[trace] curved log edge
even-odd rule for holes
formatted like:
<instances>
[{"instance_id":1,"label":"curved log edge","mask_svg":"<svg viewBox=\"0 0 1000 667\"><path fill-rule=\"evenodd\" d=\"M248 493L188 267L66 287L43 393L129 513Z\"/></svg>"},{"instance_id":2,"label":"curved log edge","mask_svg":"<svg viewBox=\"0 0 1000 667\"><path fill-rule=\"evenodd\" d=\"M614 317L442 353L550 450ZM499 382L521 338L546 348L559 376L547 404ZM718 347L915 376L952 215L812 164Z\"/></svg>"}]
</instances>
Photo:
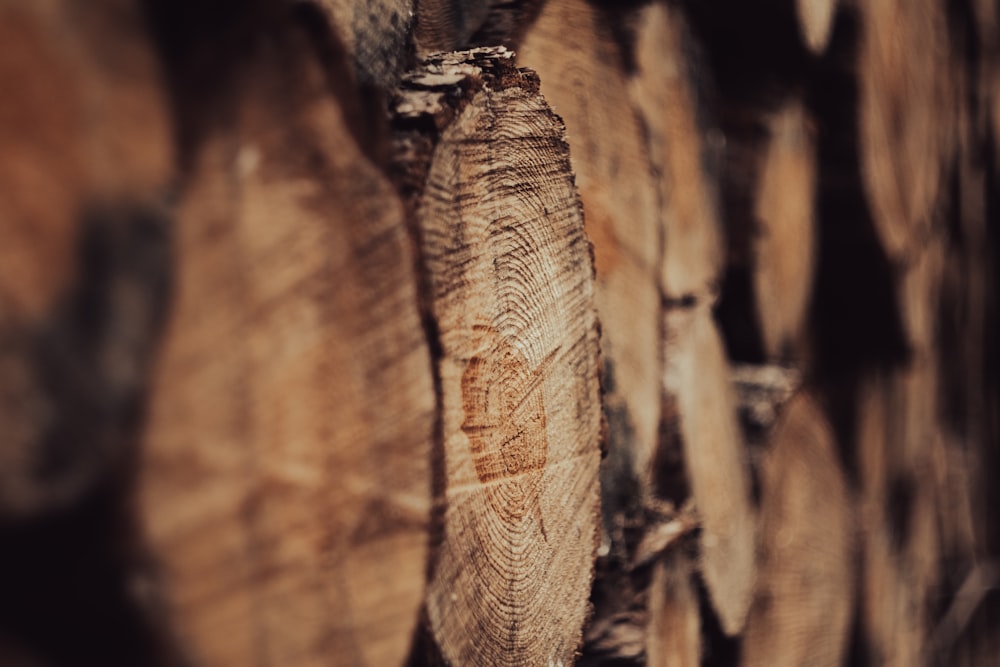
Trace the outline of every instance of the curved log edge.
<instances>
[{"instance_id":1,"label":"curved log edge","mask_svg":"<svg viewBox=\"0 0 1000 667\"><path fill-rule=\"evenodd\" d=\"M438 502L443 505L443 542L438 546L426 604L430 629L446 663L457 665L572 665L587 612L599 521L598 474L601 422L598 376L598 329L593 303L593 264L569 160L563 123L540 98L535 73L515 68L511 51L485 48L433 57L405 77L393 104L400 180L409 196L423 267L427 301L438 335L445 480Z\"/></svg>"}]
</instances>

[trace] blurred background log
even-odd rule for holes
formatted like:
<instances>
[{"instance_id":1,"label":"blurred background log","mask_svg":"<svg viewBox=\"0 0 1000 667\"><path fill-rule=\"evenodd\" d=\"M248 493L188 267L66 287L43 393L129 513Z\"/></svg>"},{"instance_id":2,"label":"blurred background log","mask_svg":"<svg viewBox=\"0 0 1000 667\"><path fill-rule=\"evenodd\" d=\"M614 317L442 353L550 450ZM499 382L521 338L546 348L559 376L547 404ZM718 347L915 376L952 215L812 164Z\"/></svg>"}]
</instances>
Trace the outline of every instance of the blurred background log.
<instances>
[{"instance_id":1,"label":"blurred background log","mask_svg":"<svg viewBox=\"0 0 1000 667\"><path fill-rule=\"evenodd\" d=\"M250 0L201 3L190 0L0 0L0 665L712 665L992 665L1000 661L1000 521L1000 357L996 352L1000 126L1000 10L989 0L632 0Z\"/></svg>"}]
</instances>

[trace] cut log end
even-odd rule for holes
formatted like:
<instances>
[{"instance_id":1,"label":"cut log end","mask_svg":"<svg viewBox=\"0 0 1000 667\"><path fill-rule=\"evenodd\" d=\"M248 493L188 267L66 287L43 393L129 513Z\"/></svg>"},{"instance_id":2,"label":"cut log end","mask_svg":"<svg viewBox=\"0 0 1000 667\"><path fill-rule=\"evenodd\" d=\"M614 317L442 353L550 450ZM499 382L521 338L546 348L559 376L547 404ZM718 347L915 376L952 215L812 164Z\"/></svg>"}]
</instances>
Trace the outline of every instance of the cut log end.
<instances>
[{"instance_id":1,"label":"cut log end","mask_svg":"<svg viewBox=\"0 0 1000 667\"><path fill-rule=\"evenodd\" d=\"M593 301L593 270L561 123L537 93L537 81L531 72L516 69L507 50L479 49L433 58L407 79L396 103L397 123L414 129L401 133L401 140L414 143L413 132L433 135L435 146L415 215L431 311L440 333L440 374L446 479L444 487L444 542L440 545L427 599L428 619L443 656L450 664L570 664L580 641L591 579L599 513L597 478L601 418L597 379L597 332Z\"/></svg>"}]
</instances>

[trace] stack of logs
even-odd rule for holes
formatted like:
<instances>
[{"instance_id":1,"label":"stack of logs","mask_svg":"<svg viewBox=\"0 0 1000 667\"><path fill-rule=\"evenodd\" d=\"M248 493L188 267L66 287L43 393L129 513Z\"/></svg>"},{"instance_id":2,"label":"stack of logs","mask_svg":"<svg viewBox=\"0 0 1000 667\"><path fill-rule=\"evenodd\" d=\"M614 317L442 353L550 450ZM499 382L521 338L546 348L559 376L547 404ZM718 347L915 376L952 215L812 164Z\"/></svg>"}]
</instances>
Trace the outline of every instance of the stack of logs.
<instances>
[{"instance_id":1,"label":"stack of logs","mask_svg":"<svg viewBox=\"0 0 1000 667\"><path fill-rule=\"evenodd\" d=\"M996 271L1000 263L1000 8L986 0L373 0L0 0L0 665L26 666L593 665L988 665L1000 660L1000 521L1000 370Z\"/></svg>"}]
</instances>

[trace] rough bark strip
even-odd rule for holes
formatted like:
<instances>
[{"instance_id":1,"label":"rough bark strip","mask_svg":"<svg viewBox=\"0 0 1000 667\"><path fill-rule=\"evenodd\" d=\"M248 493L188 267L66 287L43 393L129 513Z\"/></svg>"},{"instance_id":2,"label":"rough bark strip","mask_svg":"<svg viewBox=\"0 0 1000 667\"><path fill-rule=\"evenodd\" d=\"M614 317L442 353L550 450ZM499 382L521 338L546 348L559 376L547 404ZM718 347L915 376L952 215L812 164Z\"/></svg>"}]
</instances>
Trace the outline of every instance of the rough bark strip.
<instances>
[{"instance_id":1,"label":"rough bark strip","mask_svg":"<svg viewBox=\"0 0 1000 667\"><path fill-rule=\"evenodd\" d=\"M698 101L692 80L688 31L682 13L663 2L655 2L642 9L638 15L633 58L636 64L636 73L630 81L631 96L640 112L648 138L648 153L659 179L664 252L661 268L660 288L666 297L675 300L693 297L703 299L714 298L723 260L721 230L718 218L715 187L706 170L710 149L699 114Z\"/></svg>"},{"instance_id":2,"label":"rough bark strip","mask_svg":"<svg viewBox=\"0 0 1000 667\"><path fill-rule=\"evenodd\" d=\"M828 421L808 390L801 391L786 407L775 429L761 465L760 551L759 578L743 641L741 665L843 665L847 651L855 585L853 535L855 528L853 505Z\"/></svg>"},{"instance_id":3,"label":"rough bark strip","mask_svg":"<svg viewBox=\"0 0 1000 667\"><path fill-rule=\"evenodd\" d=\"M208 70L202 91L180 90L175 104L206 115L179 212L177 298L155 389L144 464L141 503L150 540L159 560L176 625L194 660L200 665L399 665L406 659L425 588L431 496L430 463L435 407L430 358L419 317L411 246L402 206L391 183L349 130L345 111L356 101L331 94L327 81L351 80L344 70L325 77L309 44L283 11L254 13L253 7L242 17L246 55L231 63L195 58L185 67ZM224 31L209 37L224 44L236 38Z\"/></svg>"},{"instance_id":4,"label":"rough bark strip","mask_svg":"<svg viewBox=\"0 0 1000 667\"><path fill-rule=\"evenodd\" d=\"M650 158L659 176L663 249L659 283L663 304L663 391L674 404L691 491L703 525L700 565L714 606L724 631L731 636L740 632L750 603L754 579L754 518L751 506L749 469L743 440L739 430L728 362L711 312L722 265L722 241L715 200L715 187L705 168L710 151L702 129L688 61L689 39L683 15L664 3L653 3L639 11L634 46L636 73L631 82L631 95L645 123Z\"/></svg>"},{"instance_id":5,"label":"rough bark strip","mask_svg":"<svg viewBox=\"0 0 1000 667\"><path fill-rule=\"evenodd\" d=\"M422 259L429 283L432 311L440 336L439 372L441 380L446 475L443 543L439 545L427 599L428 621L445 660L451 664L566 665L573 663L587 609L598 526L598 472L601 419L597 374L598 340L593 301L593 271L561 122L539 95L535 73L514 69L512 53L498 47L433 57L406 79L395 105L398 125L431 133L437 139L417 213ZM448 119L449 91L470 91ZM404 131L400 141L411 144L415 140Z\"/></svg>"},{"instance_id":6,"label":"rough bark strip","mask_svg":"<svg viewBox=\"0 0 1000 667\"><path fill-rule=\"evenodd\" d=\"M766 353L771 359L786 356L802 357L805 318L810 298L814 268L814 213L816 178L816 157L812 133L806 113L799 101L790 101L770 119L770 140L762 165L755 202L755 213L759 228L754 240L754 284L760 325Z\"/></svg>"}]
</instances>

